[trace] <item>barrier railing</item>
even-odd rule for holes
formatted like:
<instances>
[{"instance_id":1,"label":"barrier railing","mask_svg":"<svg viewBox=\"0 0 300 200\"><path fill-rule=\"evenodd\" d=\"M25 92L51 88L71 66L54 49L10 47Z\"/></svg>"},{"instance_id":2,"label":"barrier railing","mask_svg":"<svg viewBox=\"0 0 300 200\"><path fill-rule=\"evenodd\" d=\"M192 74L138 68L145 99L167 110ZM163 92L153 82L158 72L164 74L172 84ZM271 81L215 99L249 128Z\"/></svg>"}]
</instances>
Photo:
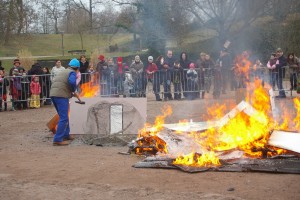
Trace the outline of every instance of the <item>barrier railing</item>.
<instances>
[{"instance_id":1,"label":"barrier railing","mask_svg":"<svg viewBox=\"0 0 300 200\"><path fill-rule=\"evenodd\" d=\"M280 95L285 95L289 90L291 97L297 86L298 76L298 71L285 67L279 70L270 70L265 67L262 68L252 69L245 74L238 74L231 70L217 68L188 70L184 69L160 70L150 74L145 72L132 74L128 71L122 74L112 72L108 75L93 73L82 73L80 84L88 83L85 90L89 91L95 86L99 86L99 90L98 95L104 97L117 97L121 95L125 97L145 97L150 94L154 94L157 100L163 99L168 100L185 98L192 99L199 97L204 97L205 93L213 92L214 97L218 98L222 92L229 90L234 90L240 88L246 87L246 82L251 82L257 78L262 80L263 84L268 83L273 87L274 91L278 91ZM11 103L12 109L24 109L28 108L33 95L30 90L30 83L32 79L32 75L25 75L23 76L8 76L0 78L0 109L3 110L7 109L7 104ZM41 90L38 96L40 103L46 105L51 103L50 95L51 81L51 74L45 74L43 75L33 75L40 78L39 79ZM78 92L82 90L79 85Z\"/></svg>"}]
</instances>

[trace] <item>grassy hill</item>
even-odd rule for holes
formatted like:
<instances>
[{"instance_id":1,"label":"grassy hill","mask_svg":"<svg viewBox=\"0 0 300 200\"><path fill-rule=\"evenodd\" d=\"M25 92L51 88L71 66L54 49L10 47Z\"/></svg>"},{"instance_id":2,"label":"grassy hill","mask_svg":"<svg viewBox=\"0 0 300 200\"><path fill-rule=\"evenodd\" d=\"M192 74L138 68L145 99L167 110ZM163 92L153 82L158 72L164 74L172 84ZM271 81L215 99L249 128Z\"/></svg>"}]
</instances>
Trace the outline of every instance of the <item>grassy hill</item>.
<instances>
[{"instance_id":1,"label":"grassy hill","mask_svg":"<svg viewBox=\"0 0 300 200\"><path fill-rule=\"evenodd\" d=\"M32 35L24 35L12 38L10 44L7 46L0 45L0 57L11 57L16 56L20 49L27 49L31 52L33 56L62 56L62 39L63 37L64 51L65 55L68 55L67 50L81 49L82 48L80 36L79 34L64 34L62 38L62 34L36 34ZM118 34L113 36L109 35L98 35L82 34L83 45L83 49L85 49L88 55L96 49L101 52L107 51L109 45L118 44L119 48L127 44L131 41L132 37L130 34Z\"/></svg>"},{"instance_id":2,"label":"grassy hill","mask_svg":"<svg viewBox=\"0 0 300 200\"><path fill-rule=\"evenodd\" d=\"M82 37L83 44L82 46L80 35L78 34L63 34L63 38L61 34L33 34L27 35L16 36L12 38L8 46L0 45L0 60L2 60L3 65L6 69L12 65L12 61L17 55L20 50L28 50L34 58L34 60L40 59L69 59L75 57L79 57L79 55L72 55L67 52L70 50L81 50L83 45L83 49L86 50L86 54L88 57L94 52L98 52L106 55L106 57L113 56L125 56L131 54L130 50L130 45L132 41L132 35L128 34L104 35L106 34L99 35L91 34L83 34ZM114 45L117 44L119 48L119 51L109 53L109 45ZM64 52L64 56L62 56L62 41L63 39Z\"/></svg>"}]
</instances>

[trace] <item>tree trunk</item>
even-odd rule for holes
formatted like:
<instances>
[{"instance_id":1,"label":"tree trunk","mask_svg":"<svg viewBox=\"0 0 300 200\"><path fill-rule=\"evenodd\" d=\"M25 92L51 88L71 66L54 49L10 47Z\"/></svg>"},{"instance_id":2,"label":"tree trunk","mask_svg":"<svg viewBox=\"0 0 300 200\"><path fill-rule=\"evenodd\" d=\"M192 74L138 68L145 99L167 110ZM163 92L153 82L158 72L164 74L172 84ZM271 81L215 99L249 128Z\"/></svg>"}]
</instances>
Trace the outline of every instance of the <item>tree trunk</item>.
<instances>
[{"instance_id":1,"label":"tree trunk","mask_svg":"<svg viewBox=\"0 0 300 200\"><path fill-rule=\"evenodd\" d=\"M55 33L58 34L59 34L58 27L58 19L59 18L55 17Z\"/></svg>"},{"instance_id":2,"label":"tree trunk","mask_svg":"<svg viewBox=\"0 0 300 200\"><path fill-rule=\"evenodd\" d=\"M10 1L8 14L7 19L7 23L5 33L4 41L4 45L8 45L9 43L9 42L11 35L12 17L13 19L13 7L14 1Z\"/></svg>"},{"instance_id":3,"label":"tree trunk","mask_svg":"<svg viewBox=\"0 0 300 200\"><path fill-rule=\"evenodd\" d=\"M78 31L80 36L81 42L81 50L83 50L83 38L82 31Z\"/></svg>"},{"instance_id":4,"label":"tree trunk","mask_svg":"<svg viewBox=\"0 0 300 200\"><path fill-rule=\"evenodd\" d=\"M90 8L89 14L90 28L91 32L93 29L93 17L92 10L93 12L92 7L92 0L90 0L89 3L89 10Z\"/></svg>"},{"instance_id":5,"label":"tree trunk","mask_svg":"<svg viewBox=\"0 0 300 200\"><path fill-rule=\"evenodd\" d=\"M23 4L23 0L17 0L18 14L19 23L18 26L17 34L20 34L24 26L24 13Z\"/></svg>"}]
</instances>

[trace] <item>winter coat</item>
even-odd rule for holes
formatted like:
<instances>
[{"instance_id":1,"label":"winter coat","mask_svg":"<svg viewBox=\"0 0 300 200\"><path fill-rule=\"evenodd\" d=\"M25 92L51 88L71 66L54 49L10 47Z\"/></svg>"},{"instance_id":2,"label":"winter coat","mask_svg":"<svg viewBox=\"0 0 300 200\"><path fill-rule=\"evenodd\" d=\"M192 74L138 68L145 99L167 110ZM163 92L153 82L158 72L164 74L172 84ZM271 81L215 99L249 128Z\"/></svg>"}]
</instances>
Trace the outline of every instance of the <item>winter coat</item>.
<instances>
[{"instance_id":1,"label":"winter coat","mask_svg":"<svg viewBox=\"0 0 300 200\"><path fill-rule=\"evenodd\" d=\"M130 71L132 75L133 79L141 78L142 76L142 74L144 69L144 65L141 61L139 62L133 62L130 66Z\"/></svg>"},{"instance_id":2,"label":"winter coat","mask_svg":"<svg viewBox=\"0 0 300 200\"><path fill-rule=\"evenodd\" d=\"M147 78L149 79L153 79L154 78L154 74L157 73L158 69L157 65L154 63L148 63L148 65L146 69L147 74Z\"/></svg>"},{"instance_id":3,"label":"winter coat","mask_svg":"<svg viewBox=\"0 0 300 200\"><path fill-rule=\"evenodd\" d=\"M178 67L174 67L172 73L172 82L175 84L181 83L183 81L184 77L184 75L182 67L176 68Z\"/></svg>"},{"instance_id":4,"label":"winter coat","mask_svg":"<svg viewBox=\"0 0 300 200\"><path fill-rule=\"evenodd\" d=\"M278 58L278 64L276 64L276 69L275 67L276 73L277 71L280 77L284 77L285 75L285 68L283 67L287 66L287 62L286 58L282 55L282 56Z\"/></svg>"},{"instance_id":5,"label":"winter coat","mask_svg":"<svg viewBox=\"0 0 300 200\"><path fill-rule=\"evenodd\" d=\"M30 84L30 90L31 94L35 95L39 95L41 92L41 87L39 83L40 82L35 82L34 79L34 77Z\"/></svg>"}]
</instances>

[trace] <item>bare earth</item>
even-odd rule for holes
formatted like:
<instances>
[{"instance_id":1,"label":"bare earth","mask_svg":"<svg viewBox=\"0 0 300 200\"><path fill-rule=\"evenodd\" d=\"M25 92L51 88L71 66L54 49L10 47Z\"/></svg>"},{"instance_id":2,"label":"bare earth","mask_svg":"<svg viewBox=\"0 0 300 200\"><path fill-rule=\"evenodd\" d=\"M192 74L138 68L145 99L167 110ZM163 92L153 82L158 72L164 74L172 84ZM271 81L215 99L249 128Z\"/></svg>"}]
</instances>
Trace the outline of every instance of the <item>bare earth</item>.
<instances>
[{"instance_id":1,"label":"bare earth","mask_svg":"<svg viewBox=\"0 0 300 200\"><path fill-rule=\"evenodd\" d=\"M131 165L144 158L133 155L129 156L117 154L121 151L127 151L128 147L102 147L80 144L75 141L71 145L64 147L53 147L51 139L46 138L49 133L45 125L56 112L53 106L45 106L38 110L30 110L0 113L0 199L93 199L147 199L151 200L164 199L223 199L270 199L274 200L289 199L300 199L299 185L300 181L300 176L291 174L249 173L210 172L190 174L177 170L149 169L136 169ZM157 102L150 97L148 101L148 122L153 123L155 116L161 113L161 107L165 104L172 105L174 112L173 116L166 119L166 123L176 122L180 119L192 119L196 121L203 120L206 112L206 105L218 102L209 95L205 100ZM231 92L217 101L231 104L235 101L229 97L235 94ZM291 98L279 101L292 102Z\"/></svg>"}]
</instances>

